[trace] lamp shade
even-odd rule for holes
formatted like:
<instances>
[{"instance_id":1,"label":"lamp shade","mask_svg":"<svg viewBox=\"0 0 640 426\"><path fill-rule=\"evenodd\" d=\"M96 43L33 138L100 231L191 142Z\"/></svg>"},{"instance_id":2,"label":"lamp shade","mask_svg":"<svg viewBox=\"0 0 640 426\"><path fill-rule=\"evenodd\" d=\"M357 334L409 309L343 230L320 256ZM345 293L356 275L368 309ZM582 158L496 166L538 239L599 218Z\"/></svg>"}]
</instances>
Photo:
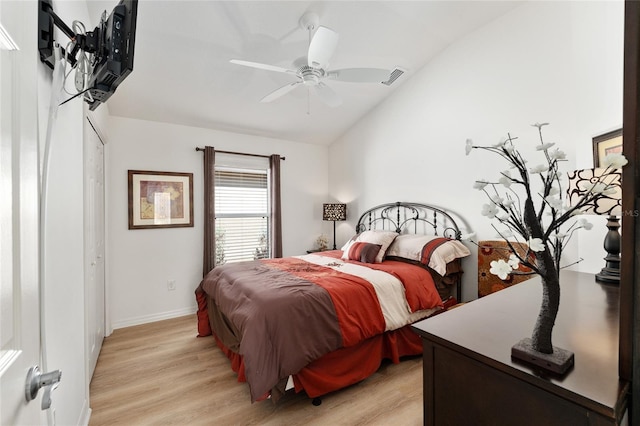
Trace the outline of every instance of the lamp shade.
<instances>
[{"instance_id":1,"label":"lamp shade","mask_svg":"<svg viewBox=\"0 0 640 426\"><path fill-rule=\"evenodd\" d=\"M576 206L580 205L580 213L585 214L619 216L622 212L621 170L596 168L591 169L574 170L576 171L569 173L569 183L567 193L568 202L570 206Z\"/></svg>"},{"instance_id":2,"label":"lamp shade","mask_svg":"<svg viewBox=\"0 0 640 426\"><path fill-rule=\"evenodd\" d=\"M323 220L328 221L341 221L346 220L346 204L336 203L324 203L323 206Z\"/></svg>"}]
</instances>

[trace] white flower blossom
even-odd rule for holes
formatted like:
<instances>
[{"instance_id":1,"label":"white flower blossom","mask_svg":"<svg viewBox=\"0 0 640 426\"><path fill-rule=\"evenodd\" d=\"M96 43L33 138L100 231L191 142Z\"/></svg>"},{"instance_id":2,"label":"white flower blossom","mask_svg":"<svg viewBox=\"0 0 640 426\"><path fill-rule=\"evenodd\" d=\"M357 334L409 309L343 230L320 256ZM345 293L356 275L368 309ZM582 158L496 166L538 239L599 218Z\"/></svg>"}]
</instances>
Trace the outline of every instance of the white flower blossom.
<instances>
[{"instance_id":1,"label":"white flower blossom","mask_svg":"<svg viewBox=\"0 0 640 426\"><path fill-rule=\"evenodd\" d=\"M497 260L499 261L492 261L490 264L490 273L497 275L500 279L505 280L512 271L512 269L510 265L502 259Z\"/></svg>"},{"instance_id":2,"label":"white flower blossom","mask_svg":"<svg viewBox=\"0 0 640 426\"><path fill-rule=\"evenodd\" d=\"M510 207L515 203L514 200L510 199L508 199L503 202L503 206L506 208L508 208Z\"/></svg>"},{"instance_id":3,"label":"white flower blossom","mask_svg":"<svg viewBox=\"0 0 640 426\"><path fill-rule=\"evenodd\" d=\"M615 192L615 186L599 181L594 182L580 182L578 186L580 187L582 191L591 194L601 194L608 195Z\"/></svg>"},{"instance_id":4,"label":"white flower blossom","mask_svg":"<svg viewBox=\"0 0 640 426\"><path fill-rule=\"evenodd\" d=\"M497 181L505 187L508 188L511 186L512 182L510 178L503 176Z\"/></svg>"},{"instance_id":5,"label":"white flower blossom","mask_svg":"<svg viewBox=\"0 0 640 426\"><path fill-rule=\"evenodd\" d=\"M497 207L493 204L483 204L481 214L490 218L494 218L498 211Z\"/></svg>"},{"instance_id":6,"label":"white flower blossom","mask_svg":"<svg viewBox=\"0 0 640 426\"><path fill-rule=\"evenodd\" d=\"M509 266L514 270L519 268L519 263L520 261L518 257L513 253L511 253L508 262Z\"/></svg>"},{"instance_id":7,"label":"white flower blossom","mask_svg":"<svg viewBox=\"0 0 640 426\"><path fill-rule=\"evenodd\" d=\"M494 195L490 197L491 201L497 205L499 205L503 203L504 201L504 199L498 195Z\"/></svg>"},{"instance_id":8,"label":"white flower blossom","mask_svg":"<svg viewBox=\"0 0 640 426\"><path fill-rule=\"evenodd\" d=\"M531 126L536 127L539 129L540 129L544 126L549 125L549 123L534 123L536 124L532 124Z\"/></svg>"},{"instance_id":9,"label":"white flower blossom","mask_svg":"<svg viewBox=\"0 0 640 426\"><path fill-rule=\"evenodd\" d=\"M593 225L593 224L587 221L586 219L582 218L577 221L577 223L578 225L586 230L588 230L592 229Z\"/></svg>"},{"instance_id":10,"label":"white flower blossom","mask_svg":"<svg viewBox=\"0 0 640 426\"><path fill-rule=\"evenodd\" d=\"M529 172L532 174L536 174L543 173L547 171L548 171L548 166L543 164L539 164L539 165L533 167L529 169Z\"/></svg>"},{"instance_id":11,"label":"white flower blossom","mask_svg":"<svg viewBox=\"0 0 640 426\"><path fill-rule=\"evenodd\" d=\"M628 161L625 156L621 153L613 153L606 155L602 162L601 167L605 168L610 167L614 169L620 169L628 163Z\"/></svg>"},{"instance_id":12,"label":"white flower blossom","mask_svg":"<svg viewBox=\"0 0 640 426\"><path fill-rule=\"evenodd\" d=\"M579 181L577 184L578 188L583 192L590 192L593 187L593 185L591 182L583 181Z\"/></svg>"},{"instance_id":13,"label":"white flower blossom","mask_svg":"<svg viewBox=\"0 0 640 426\"><path fill-rule=\"evenodd\" d=\"M497 148L504 147L504 146L507 140L506 138L502 137L497 143L492 146Z\"/></svg>"},{"instance_id":14,"label":"white flower blossom","mask_svg":"<svg viewBox=\"0 0 640 426\"><path fill-rule=\"evenodd\" d=\"M615 188L611 185L601 182L596 182L592 184L590 183L583 185L584 189L588 192L594 194L598 194L609 195L615 192Z\"/></svg>"},{"instance_id":15,"label":"white flower blossom","mask_svg":"<svg viewBox=\"0 0 640 426\"><path fill-rule=\"evenodd\" d=\"M548 153L550 158L553 160L565 160L566 158L566 153L561 150L557 148L557 149L554 150Z\"/></svg>"},{"instance_id":16,"label":"white flower blossom","mask_svg":"<svg viewBox=\"0 0 640 426\"><path fill-rule=\"evenodd\" d=\"M541 252L545 250L545 246L544 244L540 238L530 238L528 243L531 250L535 252Z\"/></svg>"},{"instance_id":17,"label":"white flower blossom","mask_svg":"<svg viewBox=\"0 0 640 426\"><path fill-rule=\"evenodd\" d=\"M509 217L509 215L503 211L500 211L495 217L501 221L506 221Z\"/></svg>"},{"instance_id":18,"label":"white flower blossom","mask_svg":"<svg viewBox=\"0 0 640 426\"><path fill-rule=\"evenodd\" d=\"M509 169L505 171L501 172L501 176L498 182L507 188L511 186L513 179L512 181L511 175Z\"/></svg>"},{"instance_id":19,"label":"white flower blossom","mask_svg":"<svg viewBox=\"0 0 640 426\"><path fill-rule=\"evenodd\" d=\"M559 194L560 192L558 188L554 186L551 186L549 190L549 191L548 195L550 196Z\"/></svg>"},{"instance_id":20,"label":"white flower blossom","mask_svg":"<svg viewBox=\"0 0 640 426\"><path fill-rule=\"evenodd\" d=\"M543 143L543 144L536 146L536 150L541 151L545 151L554 146L556 144L554 143Z\"/></svg>"},{"instance_id":21,"label":"white flower blossom","mask_svg":"<svg viewBox=\"0 0 640 426\"><path fill-rule=\"evenodd\" d=\"M474 189L483 190L488 184L489 183L483 180L479 180L481 181L476 181L473 186Z\"/></svg>"},{"instance_id":22,"label":"white flower blossom","mask_svg":"<svg viewBox=\"0 0 640 426\"><path fill-rule=\"evenodd\" d=\"M555 238L559 240L565 239L566 235L565 233L558 232L556 233L555 234Z\"/></svg>"},{"instance_id":23,"label":"white flower blossom","mask_svg":"<svg viewBox=\"0 0 640 426\"><path fill-rule=\"evenodd\" d=\"M503 148L509 153L511 154L515 151L515 147L511 144L505 144Z\"/></svg>"},{"instance_id":24,"label":"white flower blossom","mask_svg":"<svg viewBox=\"0 0 640 426\"><path fill-rule=\"evenodd\" d=\"M466 140L466 144L465 151L467 156L469 155L473 148L473 143L472 139L468 139Z\"/></svg>"}]
</instances>

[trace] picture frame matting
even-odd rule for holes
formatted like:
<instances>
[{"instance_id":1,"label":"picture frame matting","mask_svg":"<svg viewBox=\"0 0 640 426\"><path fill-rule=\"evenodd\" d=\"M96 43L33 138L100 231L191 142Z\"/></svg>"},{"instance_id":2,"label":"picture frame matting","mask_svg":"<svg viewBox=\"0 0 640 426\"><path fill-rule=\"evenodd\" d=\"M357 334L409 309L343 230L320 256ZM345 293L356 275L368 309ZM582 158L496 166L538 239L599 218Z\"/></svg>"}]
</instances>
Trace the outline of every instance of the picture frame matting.
<instances>
[{"instance_id":1,"label":"picture frame matting","mask_svg":"<svg viewBox=\"0 0 640 426\"><path fill-rule=\"evenodd\" d=\"M623 142L622 135L622 128L620 128L595 137L593 137L593 146L594 168L600 168L606 155L613 153L622 153L622 146Z\"/></svg>"}]
</instances>

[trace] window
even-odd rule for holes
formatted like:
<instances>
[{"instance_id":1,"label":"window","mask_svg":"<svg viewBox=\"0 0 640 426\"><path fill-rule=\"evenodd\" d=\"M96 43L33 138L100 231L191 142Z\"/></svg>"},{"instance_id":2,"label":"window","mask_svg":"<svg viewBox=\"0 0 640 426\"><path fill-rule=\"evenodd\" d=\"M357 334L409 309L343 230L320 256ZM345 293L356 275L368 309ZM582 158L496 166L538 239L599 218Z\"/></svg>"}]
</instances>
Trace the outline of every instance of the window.
<instances>
[{"instance_id":1,"label":"window","mask_svg":"<svg viewBox=\"0 0 640 426\"><path fill-rule=\"evenodd\" d=\"M269 258L269 227L270 213L267 170L255 170L215 166L215 182L216 254L216 265L232 262Z\"/></svg>"}]
</instances>

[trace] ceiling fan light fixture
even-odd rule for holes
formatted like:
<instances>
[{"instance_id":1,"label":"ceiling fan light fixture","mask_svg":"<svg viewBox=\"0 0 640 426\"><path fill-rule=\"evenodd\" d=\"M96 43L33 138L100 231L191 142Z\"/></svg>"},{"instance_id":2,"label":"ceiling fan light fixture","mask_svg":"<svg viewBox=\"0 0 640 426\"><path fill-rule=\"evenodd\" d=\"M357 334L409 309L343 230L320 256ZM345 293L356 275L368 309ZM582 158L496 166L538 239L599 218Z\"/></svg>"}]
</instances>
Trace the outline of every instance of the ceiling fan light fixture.
<instances>
[{"instance_id":1,"label":"ceiling fan light fixture","mask_svg":"<svg viewBox=\"0 0 640 426\"><path fill-rule=\"evenodd\" d=\"M306 75L308 76L303 76L303 84L309 86L314 86L318 84L319 82L319 80L317 76L313 75Z\"/></svg>"}]
</instances>

